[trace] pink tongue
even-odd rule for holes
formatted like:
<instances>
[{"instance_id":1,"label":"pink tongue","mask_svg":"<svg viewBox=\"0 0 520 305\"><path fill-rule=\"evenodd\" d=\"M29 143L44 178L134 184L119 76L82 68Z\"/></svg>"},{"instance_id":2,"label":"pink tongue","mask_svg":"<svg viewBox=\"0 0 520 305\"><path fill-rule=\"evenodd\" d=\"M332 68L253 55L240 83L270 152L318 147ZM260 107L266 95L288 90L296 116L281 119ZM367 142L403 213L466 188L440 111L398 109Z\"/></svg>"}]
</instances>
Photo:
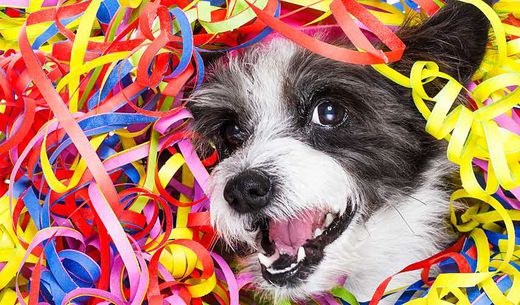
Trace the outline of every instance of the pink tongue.
<instances>
[{"instance_id":1,"label":"pink tongue","mask_svg":"<svg viewBox=\"0 0 520 305\"><path fill-rule=\"evenodd\" d=\"M293 256L297 255L298 248L304 244L309 239L313 239L313 234L316 228L320 227L323 221L323 214L317 211L309 212L303 217L287 219L282 221L275 221L271 220L269 227L269 239L275 243L276 247L280 252L280 254L287 254Z\"/></svg>"}]
</instances>

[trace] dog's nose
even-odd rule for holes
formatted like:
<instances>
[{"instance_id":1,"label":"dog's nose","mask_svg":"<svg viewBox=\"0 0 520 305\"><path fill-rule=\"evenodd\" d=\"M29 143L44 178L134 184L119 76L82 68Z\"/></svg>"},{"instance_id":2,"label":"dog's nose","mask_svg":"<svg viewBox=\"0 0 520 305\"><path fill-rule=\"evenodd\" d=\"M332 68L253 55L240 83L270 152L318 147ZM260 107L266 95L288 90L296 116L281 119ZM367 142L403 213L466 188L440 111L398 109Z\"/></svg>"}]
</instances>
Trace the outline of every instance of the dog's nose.
<instances>
[{"instance_id":1,"label":"dog's nose","mask_svg":"<svg viewBox=\"0 0 520 305\"><path fill-rule=\"evenodd\" d=\"M259 210L267 205L271 196L271 182L268 176L261 172L254 170L247 170L232 178L226 185L224 191L224 197L225 199L233 209L240 213L250 213Z\"/></svg>"}]
</instances>

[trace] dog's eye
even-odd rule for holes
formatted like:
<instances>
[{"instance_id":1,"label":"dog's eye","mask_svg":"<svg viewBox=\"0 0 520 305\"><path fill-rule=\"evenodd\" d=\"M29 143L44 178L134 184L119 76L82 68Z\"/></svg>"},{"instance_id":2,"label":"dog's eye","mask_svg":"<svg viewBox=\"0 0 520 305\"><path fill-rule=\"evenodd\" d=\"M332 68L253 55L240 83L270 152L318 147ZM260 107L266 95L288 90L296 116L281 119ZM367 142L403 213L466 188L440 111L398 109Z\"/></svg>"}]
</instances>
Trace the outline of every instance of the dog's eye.
<instances>
[{"instance_id":1,"label":"dog's eye","mask_svg":"<svg viewBox=\"0 0 520 305\"><path fill-rule=\"evenodd\" d=\"M323 101L316 106L313 111L312 118L312 123L322 126L326 126L331 127L336 126L344 122L346 118L346 112L344 108L336 103L331 102L327 101Z\"/></svg>"},{"instance_id":2,"label":"dog's eye","mask_svg":"<svg viewBox=\"0 0 520 305\"><path fill-rule=\"evenodd\" d=\"M243 141L243 135L242 131L238 125L234 122L231 121L226 123L222 126L222 130L223 136L228 145L229 145L233 148L240 146L240 145Z\"/></svg>"}]
</instances>

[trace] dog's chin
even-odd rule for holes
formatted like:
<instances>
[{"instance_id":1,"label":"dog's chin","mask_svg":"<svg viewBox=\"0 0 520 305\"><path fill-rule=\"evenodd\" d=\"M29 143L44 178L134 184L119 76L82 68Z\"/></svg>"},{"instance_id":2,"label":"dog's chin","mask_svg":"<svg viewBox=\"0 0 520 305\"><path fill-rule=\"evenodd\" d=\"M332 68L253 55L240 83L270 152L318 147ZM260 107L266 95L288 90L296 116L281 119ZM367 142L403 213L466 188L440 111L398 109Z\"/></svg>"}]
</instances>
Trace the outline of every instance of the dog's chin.
<instances>
[{"instance_id":1,"label":"dog's chin","mask_svg":"<svg viewBox=\"0 0 520 305\"><path fill-rule=\"evenodd\" d=\"M308 278L313 274L324 257L326 247L340 237L351 221L355 211L351 209L341 213L334 213L318 209L302 211L298 216L284 219L270 219L266 217L257 222L258 229L257 246L258 252L249 257L248 262L256 274L260 283L259 288L277 298L285 296L293 298L291 291L297 291L299 287L304 286Z\"/></svg>"}]
</instances>

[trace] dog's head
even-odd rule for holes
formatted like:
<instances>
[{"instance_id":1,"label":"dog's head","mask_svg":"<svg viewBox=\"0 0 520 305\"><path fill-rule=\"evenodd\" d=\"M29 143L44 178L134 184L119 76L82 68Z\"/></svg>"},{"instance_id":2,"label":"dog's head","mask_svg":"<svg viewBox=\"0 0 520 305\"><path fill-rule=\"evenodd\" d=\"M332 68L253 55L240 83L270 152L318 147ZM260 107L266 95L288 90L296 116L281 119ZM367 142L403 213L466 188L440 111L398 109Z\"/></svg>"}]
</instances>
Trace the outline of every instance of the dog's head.
<instances>
[{"instance_id":1,"label":"dog's head","mask_svg":"<svg viewBox=\"0 0 520 305\"><path fill-rule=\"evenodd\" d=\"M340 238L359 235L362 227L378 210L385 209L391 199L396 203L422 185L422 179L431 166L431 161L443 155L443 145L425 133L423 120L413 104L409 92L382 76L370 67L344 64L315 55L282 38L275 38L269 42L217 60L202 88L192 94L189 106L195 117L194 129L217 148L221 161L210 174L211 221L225 241L234 246L248 247L249 255L246 264L256 275L258 286L277 296L298 298L316 290L329 288L336 284L324 265L333 250L348 253L350 249L333 248ZM471 5L451 4L417 27L402 29L399 33L407 48L402 61L393 66L406 74L415 60L433 60L439 63L442 69L463 82L467 81L481 62L487 40L488 28L486 18ZM310 277L326 282L315 289L308 289ZM351 269L343 270L341 265L335 267L334 276L348 276ZM392 254L386 258L393 262Z\"/></svg>"}]
</instances>

